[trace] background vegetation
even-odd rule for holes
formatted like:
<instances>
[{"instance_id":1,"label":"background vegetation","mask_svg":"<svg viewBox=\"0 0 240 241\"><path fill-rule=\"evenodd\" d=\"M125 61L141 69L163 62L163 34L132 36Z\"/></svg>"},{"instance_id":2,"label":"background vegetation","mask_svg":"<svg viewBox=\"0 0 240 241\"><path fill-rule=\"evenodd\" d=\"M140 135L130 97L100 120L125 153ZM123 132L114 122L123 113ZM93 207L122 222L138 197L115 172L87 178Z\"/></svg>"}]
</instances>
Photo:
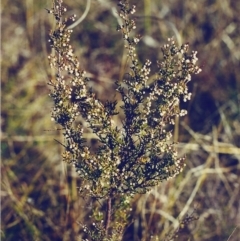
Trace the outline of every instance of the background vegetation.
<instances>
[{"instance_id":1,"label":"background vegetation","mask_svg":"<svg viewBox=\"0 0 240 241\"><path fill-rule=\"evenodd\" d=\"M189 42L192 49L197 50L202 73L194 77L190 87L193 94L191 102L186 106L189 114L178 122L174 131L174 139L179 142L180 155L187 153L187 166L181 175L155 188L148 194L136 196L133 203L132 222L125 234L125 240L150 240L151 235L157 235L161 241L168 232L176 227L177 219L196 210L199 219L182 228L177 240L220 241L224 240L237 241L240 234L240 177L240 69L240 28L240 3L233 0L229 1L221 0L183 1L171 0L137 1L130 1L137 6L136 21L138 33L143 37L138 47L142 61L148 58L154 62L161 58L161 46L166 42L168 37L174 37L179 44ZM89 222L88 212L91 208L91 203L79 197L77 189L80 185L79 179L72 168L61 161L62 147L53 139L62 140L61 133L50 120L51 102L47 85L49 70L47 57L49 50L47 42L48 32L51 28L52 20L44 9L51 6L51 1L18 0L13 2L2 0L2 71L1 75L2 85L2 129L1 142L2 154L1 173L2 177L1 206L2 221L1 234L2 240L79 240L80 226L78 222ZM121 36L116 30L117 21L114 15L116 1L100 1L92 1L90 11L83 23L75 28L72 43L83 67L91 78L90 84L102 100L114 98L113 83L119 76L120 70L125 61ZM65 3L70 11L80 17L85 8L85 1L69 1Z\"/></svg>"}]
</instances>

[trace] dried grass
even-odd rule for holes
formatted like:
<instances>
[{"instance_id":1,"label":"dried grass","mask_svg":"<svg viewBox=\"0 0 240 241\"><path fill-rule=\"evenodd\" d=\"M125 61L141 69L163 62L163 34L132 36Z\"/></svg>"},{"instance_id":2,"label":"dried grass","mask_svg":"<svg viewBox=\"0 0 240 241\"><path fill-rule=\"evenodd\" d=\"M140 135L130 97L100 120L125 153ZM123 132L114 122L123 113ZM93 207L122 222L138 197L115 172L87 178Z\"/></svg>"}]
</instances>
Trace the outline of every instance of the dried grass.
<instances>
[{"instance_id":1,"label":"dried grass","mask_svg":"<svg viewBox=\"0 0 240 241\"><path fill-rule=\"evenodd\" d=\"M175 36L179 43L189 41L193 49L197 49L199 58L202 63L203 73L193 80L193 101L189 106L189 116L180 122L175 131L175 140L179 142L180 155L187 153L187 166L184 172L176 178L155 188L148 194L136 197L133 203L133 222L125 233L125 240L150 240L151 235L163 240L168 231L176 229L180 219L196 210L199 218L191 223L179 233L177 240L220 240L237 241L240 234L239 190L240 158L240 101L239 90L240 82L239 75L240 44L239 22L240 4L236 1L183 1L162 1L145 1L145 12L141 1L135 1L138 9L137 25L143 40L139 47L141 60L148 58L154 61L160 57L160 46L169 36ZM47 59L47 34L51 24L44 9L52 2L27 0L23 3L19 1L12 2L5 0L2 3L2 129L1 141L2 155L1 171L2 179L1 196L2 230L1 235L3 240L79 240L80 227L78 221L88 221L88 200L83 200L78 196L77 189L80 185L80 181L72 169L61 162L61 147L53 139L61 140L61 132L57 130L50 120L50 111L52 104L48 97L47 81L49 73ZM101 1L97 1L92 4L90 12L83 24L76 27L73 45L77 51L83 67L92 78L91 84L98 93L100 98L112 97L112 86L118 76L124 54L119 34L115 30L117 21L111 12L114 3L106 4ZM69 8L80 17L85 7L83 3L68 1ZM207 102L202 101L206 94L211 97ZM143 17L144 12L151 14L152 18Z\"/></svg>"}]
</instances>

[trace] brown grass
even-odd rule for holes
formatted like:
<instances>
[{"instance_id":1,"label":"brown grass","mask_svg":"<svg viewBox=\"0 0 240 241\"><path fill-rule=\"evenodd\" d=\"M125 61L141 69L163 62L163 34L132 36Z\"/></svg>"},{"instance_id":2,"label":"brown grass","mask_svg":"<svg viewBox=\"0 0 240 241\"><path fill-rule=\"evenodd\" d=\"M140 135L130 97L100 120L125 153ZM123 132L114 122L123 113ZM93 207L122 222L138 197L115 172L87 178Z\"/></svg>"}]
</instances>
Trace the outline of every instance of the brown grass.
<instances>
[{"instance_id":1,"label":"brown grass","mask_svg":"<svg viewBox=\"0 0 240 241\"><path fill-rule=\"evenodd\" d=\"M197 50L203 72L192 80L191 87L193 94L192 102L187 105L189 115L184 119L180 119L175 129L174 140L179 142L179 155L187 154L187 166L181 175L155 188L149 194L136 196L133 202L133 222L126 231L125 240L150 240L150 236L163 240L168 231L177 228L179 220L196 209L198 220L192 222L181 230L176 240L217 241L238 241L240 234L240 187L240 90L240 73L239 69L240 51L240 5L238 1L176 1L138 1L134 0L137 6L136 20L138 31L142 36L142 41L139 45L140 59L150 58L154 62L161 57L160 46L164 44L168 37L173 36L180 43L189 42L192 49ZM88 201L79 197L77 190L81 182L72 169L61 161L61 146L53 140L62 140L61 133L50 120L51 101L48 97L48 89L47 85L49 70L47 56L49 49L47 42L47 35L52 23L44 8L51 7L51 1L16 1L2 0L2 125L1 146L2 152L1 175L1 217L2 221L1 234L2 240L81 240L79 221L89 223L88 212L91 208ZM114 2L107 4L102 1L92 1L90 12L84 22L74 29L74 37L72 44L76 50L83 67L91 78L90 84L101 99L114 98L113 84L121 72L121 65L124 61L123 48L120 35L115 31L117 20L112 14ZM85 8L84 1L66 1L71 12L81 16Z\"/></svg>"}]
</instances>

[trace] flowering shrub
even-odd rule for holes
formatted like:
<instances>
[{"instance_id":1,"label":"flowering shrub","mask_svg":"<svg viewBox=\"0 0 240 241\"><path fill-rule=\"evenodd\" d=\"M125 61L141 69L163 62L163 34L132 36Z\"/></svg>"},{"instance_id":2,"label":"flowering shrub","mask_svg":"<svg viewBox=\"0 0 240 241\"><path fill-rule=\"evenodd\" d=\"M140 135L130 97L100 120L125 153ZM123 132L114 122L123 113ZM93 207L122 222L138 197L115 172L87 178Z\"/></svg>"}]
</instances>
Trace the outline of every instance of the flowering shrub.
<instances>
[{"instance_id":1,"label":"flowering shrub","mask_svg":"<svg viewBox=\"0 0 240 241\"><path fill-rule=\"evenodd\" d=\"M81 69L77 58L70 43L70 37L73 31L67 27L68 20L74 20L75 16L64 18L64 14L67 10L63 5L61 0L56 0L49 12L55 17L56 25L49 35L49 41L53 51L49 58L51 68L55 69L56 76L48 82L52 88L50 95L54 103L52 114L52 119L62 127L65 139L64 146L63 160L74 165L83 182L80 191L84 194L96 199L106 200L106 211L101 221L93 223L93 227L87 227L83 224L83 229L92 240L120 240L127 220L127 207L129 207L130 197L137 193L145 193L161 182L177 175L182 169L184 165L184 158L178 158L177 153L171 140L172 135L168 125L174 125L174 117L187 115L187 111L179 108L179 104L181 97L185 101L189 100L192 94L188 92L187 84L191 79L191 74L197 74L202 70L196 65L197 59L195 50L189 54L187 43L178 48L173 39L169 39L167 44L162 47L163 60L158 63L158 69L153 84L148 83L152 63L148 59L143 65L139 63L135 47L140 40L139 36L134 36L133 31L136 27L134 20L130 17L135 11L135 6L129 6L128 1L118 1L119 13L122 23L117 29L122 35L128 55L129 65L129 70L122 82L116 80L116 90L121 96L121 108L124 112L125 116L121 126L116 125L113 119L120 111L117 107L117 100L101 102L87 85L88 78L84 76L85 72ZM83 136L86 130L86 125L80 121L80 116L87 124L87 128L95 134L99 147L94 151L88 146Z\"/></svg>"}]
</instances>

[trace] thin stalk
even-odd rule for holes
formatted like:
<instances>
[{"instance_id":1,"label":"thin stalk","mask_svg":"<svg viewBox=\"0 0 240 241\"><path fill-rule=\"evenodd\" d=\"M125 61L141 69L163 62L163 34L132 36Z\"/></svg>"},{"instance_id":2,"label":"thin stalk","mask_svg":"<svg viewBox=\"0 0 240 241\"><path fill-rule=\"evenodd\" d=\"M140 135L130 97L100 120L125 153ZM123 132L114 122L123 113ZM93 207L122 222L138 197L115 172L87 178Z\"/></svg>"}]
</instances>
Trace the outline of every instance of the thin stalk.
<instances>
[{"instance_id":1,"label":"thin stalk","mask_svg":"<svg viewBox=\"0 0 240 241\"><path fill-rule=\"evenodd\" d=\"M105 232L106 236L108 235L108 231L110 226L111 220L111 216L112 202L111 204L112 200L110 196L107 201L107 211L106 215L105 228Z\"/></svg>"}]
</instances>

